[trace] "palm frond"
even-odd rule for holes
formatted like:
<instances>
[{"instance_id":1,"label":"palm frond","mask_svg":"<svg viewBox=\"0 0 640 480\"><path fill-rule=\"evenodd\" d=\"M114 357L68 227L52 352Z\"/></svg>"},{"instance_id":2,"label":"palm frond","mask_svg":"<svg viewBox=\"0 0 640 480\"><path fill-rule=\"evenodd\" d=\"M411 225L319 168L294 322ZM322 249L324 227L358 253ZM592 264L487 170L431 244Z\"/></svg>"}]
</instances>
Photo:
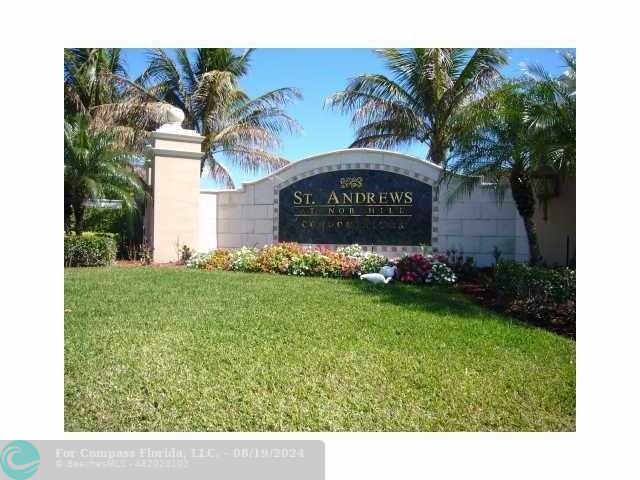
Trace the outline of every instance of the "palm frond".
<instances>
[{"instance_id":1,"label":"palm frond","mask_svg":"<svg viewBox=\"0 0 640 480\"><path fill-rule=\"evenodd\" d=\"M227 169L219 162L211 151L208 151L202 161L202 169L203 174L213 179L226 188L235 188L235 185Z\"/></svg>"}]
</instances>

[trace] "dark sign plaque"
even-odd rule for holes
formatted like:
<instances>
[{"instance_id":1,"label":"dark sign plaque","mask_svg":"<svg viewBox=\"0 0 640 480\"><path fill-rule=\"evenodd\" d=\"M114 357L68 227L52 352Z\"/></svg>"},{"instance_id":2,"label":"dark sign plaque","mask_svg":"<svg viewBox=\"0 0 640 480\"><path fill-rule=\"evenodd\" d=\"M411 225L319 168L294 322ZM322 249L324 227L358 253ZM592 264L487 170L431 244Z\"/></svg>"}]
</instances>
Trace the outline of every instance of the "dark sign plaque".
<instances>
[{"instance_id":1,"label":"dark sign plaque","mask_svg":"<svg viewBox=\"0 0 640 480\"><path fill-rule=\"evenodd\" d=\"M357 169L321 173L298 181L279 191L279 240L303 243L326 244L411 245L431 244L432 203L432 186L407 176L386 171Z\"/></svg>"}]
</instances>

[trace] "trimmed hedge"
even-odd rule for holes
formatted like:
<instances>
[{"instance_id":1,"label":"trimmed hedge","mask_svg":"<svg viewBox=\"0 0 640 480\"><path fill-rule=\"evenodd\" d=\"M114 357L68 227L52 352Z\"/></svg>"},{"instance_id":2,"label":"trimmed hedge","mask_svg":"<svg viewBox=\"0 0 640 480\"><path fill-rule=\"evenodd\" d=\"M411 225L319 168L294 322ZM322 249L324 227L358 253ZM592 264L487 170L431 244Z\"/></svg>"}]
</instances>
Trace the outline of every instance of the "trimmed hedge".
<instances>
[{"instance_id":1,"label":"trimmed hedge","mask_svg":"<svg viewBox=\"0 0 640 480\"><path fill-rule=\"evenodd\" d=\"M102 266L111 265L115 261L117 249L117 235L113 234L93 233L89 232L80 236L74 235L65 235L64 240L64 266L69 267L92 266Z\"/></svg>"},{"instance_id":2,"label":"trimmed hedge","mask_svg":"<svg viewBox=\"0 0 640 480\"><path fill-rule=\"evenodd\" d=\"M124 209L108 208L89 207L85 210L84 225L85 232L89 231L97 233L115 233L118 237L114 237L118 247L117 258L131 258L136 252L132 251L143 243L143 221L142 208L138 211L128 211ZM73 232L74 223L72 215L71 219L69 232Z\"/></svg>"}]
</instances>

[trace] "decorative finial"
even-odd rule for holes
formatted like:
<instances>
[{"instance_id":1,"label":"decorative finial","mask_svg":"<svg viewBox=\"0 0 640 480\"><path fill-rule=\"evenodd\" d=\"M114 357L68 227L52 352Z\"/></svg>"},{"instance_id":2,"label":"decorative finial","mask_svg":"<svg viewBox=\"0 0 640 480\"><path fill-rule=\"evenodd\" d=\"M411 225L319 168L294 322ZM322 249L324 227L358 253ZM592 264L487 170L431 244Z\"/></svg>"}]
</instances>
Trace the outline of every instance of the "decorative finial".
<instances>
[{"instance_id":1,"label":"decorative finial","mask_svg":"<svg viewBox=\"0 0 640 480\"><path fill-rule=\"evenodd\" d=\"M175 106L169 105L166 111L166 115L167 123L180 127L185 118L185 115L183 111Z\"/></svg>"},{"instance_id":2,"label":"decorative finial","mask_svg":"<svg viewBox=\"0 0 640 480\"><path fill-rule=\"evenodd\" d=\"M199 135L195 131L182 128L182 124L185 119L185 114L181 109L167 103L166 103L161 106L165 122L157 131L161 132L181 134L182 135Z\"/></svg>"}]
</instances>

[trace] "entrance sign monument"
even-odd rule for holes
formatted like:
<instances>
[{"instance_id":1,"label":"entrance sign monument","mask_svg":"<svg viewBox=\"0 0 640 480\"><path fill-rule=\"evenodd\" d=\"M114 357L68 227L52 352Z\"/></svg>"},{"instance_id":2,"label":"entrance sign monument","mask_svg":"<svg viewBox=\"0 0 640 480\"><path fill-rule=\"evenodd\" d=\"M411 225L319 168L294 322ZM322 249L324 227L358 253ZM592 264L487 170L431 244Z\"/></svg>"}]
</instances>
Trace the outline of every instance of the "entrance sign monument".
<instances>
[{"instance_id":1,"label":"entrance sign monument","mask_svg":"<svg viewBox=\"0 0 640 480\"><path fill-rule=\"evenodd\" d=\"M432 214L432 186L412 178L391 172L362 169L321 173L298 181L279 191L279 237L281 241L319 244L421 245L430 243Z\"/></svg>"},{"instance_id":2,"label":"entrance sign monument","mask_svg":"<svg viewBox=\"0 0 640 480\"><path fill-rule=\"evenodd\" d=\"M427 161L394 152L371 149L349 149L326 153L293 162L268 176L235 189L200 189L201 137L194 132L180 128L179 117L154 133L153 160L147 177L154 194L145 211L145 237L153 248L154 263L176 262L179 246L186 245L197 251L207 251L216 248L258 247L284 241L335 249L340 246L357 243L365 249L391 257L419 251L426 246L442 251L454 249L460 254L473 257L479 266L493 264L495 248L499 250L503 259L527 261L528 249L522 221L508 191L503 202L498 204L491 185L482 185L466 198L451 202L450 185L441 182L442 168Z\"/></svg>"}]
</instances>

